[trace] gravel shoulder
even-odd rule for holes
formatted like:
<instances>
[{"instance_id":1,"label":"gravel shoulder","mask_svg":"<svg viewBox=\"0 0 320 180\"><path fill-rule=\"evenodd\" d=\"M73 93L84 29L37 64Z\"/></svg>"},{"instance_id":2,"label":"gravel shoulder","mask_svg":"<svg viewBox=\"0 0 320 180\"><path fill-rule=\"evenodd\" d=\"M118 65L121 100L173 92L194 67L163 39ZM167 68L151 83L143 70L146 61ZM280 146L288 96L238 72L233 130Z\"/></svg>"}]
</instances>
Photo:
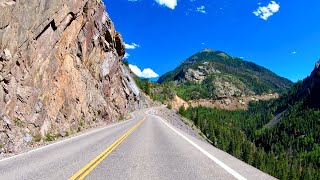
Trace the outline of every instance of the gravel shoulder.
<instances>
[{"instance_id":1,"label":"gravel shoulder","mask_svg":"<svg viewBox=\"0 0 320 180\"><path fill-rule=\"evenodd\" d=\"M151 111L149 113L160 117L178 129L200 140L205 142L209 142L208 140L194 124L193 122L179 115L176 110L171 110L163 106L161 107L155 108Z\"/></svg>"}]
</instances>

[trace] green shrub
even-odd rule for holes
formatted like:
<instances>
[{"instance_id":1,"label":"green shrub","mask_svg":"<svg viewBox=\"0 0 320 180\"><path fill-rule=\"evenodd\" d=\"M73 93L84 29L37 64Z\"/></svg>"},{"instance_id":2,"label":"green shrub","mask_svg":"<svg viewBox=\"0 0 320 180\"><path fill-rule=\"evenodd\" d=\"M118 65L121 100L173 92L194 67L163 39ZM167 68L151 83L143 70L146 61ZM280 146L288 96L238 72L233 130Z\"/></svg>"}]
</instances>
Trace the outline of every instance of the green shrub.
<instances>
[{"instance_id":1,"label":"green shrub","mask_svg":"<svg viewBox=\"0 0 320 180\"><path fill-rule=\"evenodd\" d=\"M21 128L22 126L23 128L25 123L18 118L17 117L14 121L15 125Z\"/></svg>"},{"instance_id":2,"label":"green shrub","mask_svg":"<svg viewBox=\"0 0 320 180\"><path fill-rule=\"evenodd\" d=\"M47 134L46 132L46 141L54 141L55 139L54 135L52 135L52 134L48 132Z\"/></svg>"},{"instance_id":3,"label":"green shrub","mask_svg":"<svg viewBox=\"0 0 320 180\"><path fill-rule=\"evenodd\" d=\"M186 111L184 106L180 106L179 110L179 114L183 116L187 115L186 114Z\"/></svg>"},{"instance_id":4,"label":"green shrub","mask_svg":"<svg viewBox=\"0 0 320 180\"><path fill-rule=\"evenodd\" d=\"M37 133L33 135L33 138L35 142L40 142L42 138L41 134L39 133Z\"/></svg>"},{"instance_id":5,"label":"green shrub","mask_svg":"<svg viewBox=\"0 0 320 180\"><path fill-rule=\"evenodd\" d=\"M85 122L82 118L79 123L79 126L84 127L85 126Z\"/></svg>"}]
</instances>

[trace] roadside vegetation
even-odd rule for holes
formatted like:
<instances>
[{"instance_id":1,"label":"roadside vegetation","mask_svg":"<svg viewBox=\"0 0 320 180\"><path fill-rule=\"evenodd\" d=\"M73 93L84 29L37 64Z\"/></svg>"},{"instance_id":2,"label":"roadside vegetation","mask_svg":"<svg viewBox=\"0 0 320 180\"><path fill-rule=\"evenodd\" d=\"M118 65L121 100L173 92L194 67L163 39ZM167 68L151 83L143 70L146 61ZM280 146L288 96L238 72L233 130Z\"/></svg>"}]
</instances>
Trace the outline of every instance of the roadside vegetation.
<instances>
[{"instance_id":1,"label":"roadside vegetation","mask_svg":"<svg viewBox=\"0 0 320 180\"><path fill-rule=\"evenodd\" d=\"M161 84L159 84L155 82L153 82L148 79L142 79L137 76L135 76L134 79L137 85L145 94L149 95L152 100L161 102L161 103L165 104L170 100L172 100L175 96L176 94L173 88L175 86L173 82Z\"/></svg>"},{"instance_id":2,"label":"roadside vegetation","mask_svg":"<svg viewBox=\"0 0 320 180\"><path fill-rule=\"evenodd\" d=\"M205 107L190 108L186 110L182 107L178 112L183 116L192 120L195 124L207 137L211 141L213 145L221 149L271 175L280 179L319 179L320 175L320 111L316 109L305 108L300 101L289 106L287 111L282 117L281 121L272 128L266 128L265 125L274 117L278 110L283 108L281 101L263 101L261 102L254 102L250 104L249 111L241 110L231 111L219 109L203 108Z\"/></svg>"}]
</instances>

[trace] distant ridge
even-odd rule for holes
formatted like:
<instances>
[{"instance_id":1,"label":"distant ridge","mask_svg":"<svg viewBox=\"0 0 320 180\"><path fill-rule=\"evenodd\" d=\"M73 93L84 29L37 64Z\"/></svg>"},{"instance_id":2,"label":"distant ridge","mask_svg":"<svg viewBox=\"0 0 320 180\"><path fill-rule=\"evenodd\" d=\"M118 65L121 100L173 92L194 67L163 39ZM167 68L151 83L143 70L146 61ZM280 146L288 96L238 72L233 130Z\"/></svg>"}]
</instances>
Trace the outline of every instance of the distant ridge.
<instances>
[{"instance_id":1,"label":"distant ridge","mask_svg":"<svg viewBox=\"0 0 320 180\"><path fill-rule=\"evenodd\" d=\"M160 77L157 83L164 83L174 81L180 86L184 86L184 94L179 94L187 98L195 99L202 98L212 98L214 99L233 96L239 96L270 93L278 93L289 89L294 84L289 80L279 76L267 69L254 63L243 60L241 58L233 57L222 51L215 50L208 48L206 48L195 54L184 61L176 68ZM196 92L197 90L200 95L191 96L192 92ZM213 93L208 93L209 90Z\"/></svg>"}]
</instances>

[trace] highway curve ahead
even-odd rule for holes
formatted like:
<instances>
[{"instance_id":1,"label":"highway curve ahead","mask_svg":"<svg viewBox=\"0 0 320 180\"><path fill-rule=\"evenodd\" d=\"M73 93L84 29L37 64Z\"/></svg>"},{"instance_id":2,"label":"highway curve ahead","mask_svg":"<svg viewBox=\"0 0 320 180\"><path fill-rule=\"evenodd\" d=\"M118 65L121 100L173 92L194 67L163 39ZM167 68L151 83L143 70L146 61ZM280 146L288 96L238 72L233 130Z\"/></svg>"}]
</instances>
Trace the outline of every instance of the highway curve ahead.
<instances>
[{"instance_id":1,"label":"highway curve ahead","mask_svg":"<svg viewBox=\"0 0 320 180\"><path fill-rule=\"evenodd\" d=\"M273 179L274 178L239 160L203 141L196 139L167 123L167 121L153 115L149 115L147 110L142 110L134 113L133 119L69 139L16 156L9 158L0 161L0 180L8 180L13 179L22 180L41 179L46 180L50 179L54 180L69 179L99 179L103 180L116 179L137 179L141 180L164 179L180 180L190 179L194 180L203 179Z\"/></svg>"}]
</instances>

